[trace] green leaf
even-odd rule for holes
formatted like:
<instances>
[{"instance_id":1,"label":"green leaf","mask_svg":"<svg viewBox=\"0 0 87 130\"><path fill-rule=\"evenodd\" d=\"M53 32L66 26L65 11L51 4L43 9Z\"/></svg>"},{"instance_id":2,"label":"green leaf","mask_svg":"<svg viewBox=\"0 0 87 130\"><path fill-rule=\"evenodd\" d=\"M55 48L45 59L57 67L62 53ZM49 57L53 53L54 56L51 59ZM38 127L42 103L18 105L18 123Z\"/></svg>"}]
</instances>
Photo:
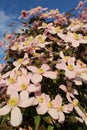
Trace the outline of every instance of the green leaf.
<instances>
[{"instance_id":1,"label":"green leaf","mask_svg":"<svg viewBox=\"0 0 87 130\"><path fill-rule=\"evenodd\" d=\"M39 124L40 126L41 117L39 116L34 116L34 118L35 130L38 130Z\"/></svg>"},{"instance_id":2,"label":"green leaf","mask_svg":"<svg viewBox=\"0 0 87 130\"><path fill-rule=\"evenodd\" d=\"M47 129L48 130L53 130L55 128L53 126L49 125Z\"/></svg>"},{"instance_id":3,"label":"green leaf","mask_svg":"<svg viewBox=\"0 0 87 130\"><path fill-rule=\"evenodd\" d=\"M55 124L57 128L60 128L61 127L59 123L57 123Z\"/></svg>"},{"instance_id":4,"label":"green leaf","mask_svg":"<svg viewBox=\"0 0 87 130\"><path fill-rule=\"evenodd\" d=\"M46 123L51 124L53 124L51 117L47 115L48 116L44 116L43 119Z\"/></svg>"}]
</instances>

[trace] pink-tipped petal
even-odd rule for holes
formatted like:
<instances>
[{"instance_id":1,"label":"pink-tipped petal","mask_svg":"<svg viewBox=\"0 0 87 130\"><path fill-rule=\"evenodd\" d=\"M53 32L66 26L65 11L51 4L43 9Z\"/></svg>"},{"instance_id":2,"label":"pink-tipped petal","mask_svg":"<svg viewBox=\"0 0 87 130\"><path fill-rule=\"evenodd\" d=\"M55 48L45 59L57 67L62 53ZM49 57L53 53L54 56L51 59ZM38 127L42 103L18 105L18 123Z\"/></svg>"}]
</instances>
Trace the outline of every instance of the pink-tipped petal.
<instances>
[{"instance_id":1,"label":"pink-tipped petal","mask_svg":"<svg viewBox=\"0 0 87 130\"><path fill-rule=\"evenodd\" d=\"M65 85L60 85L59 88L66 92L67 92L67 89Z\"/></svg>"}]
</instances>

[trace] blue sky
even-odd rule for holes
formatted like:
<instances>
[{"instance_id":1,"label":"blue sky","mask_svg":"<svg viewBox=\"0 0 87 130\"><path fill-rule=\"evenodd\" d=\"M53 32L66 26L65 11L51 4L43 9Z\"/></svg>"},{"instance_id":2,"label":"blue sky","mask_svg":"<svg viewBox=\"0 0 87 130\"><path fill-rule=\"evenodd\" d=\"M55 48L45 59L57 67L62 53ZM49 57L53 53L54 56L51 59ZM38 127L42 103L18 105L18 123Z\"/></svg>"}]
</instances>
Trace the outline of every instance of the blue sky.
<instances>
[{"instance_id":1,"label":"blue sky","mask_svg":"<svg viewBox=\"0 0 87 130\"><path fill-rule=\"evenodd\" d=\"M61 13L69 11L71 8L76 7L80 0L0 0L0 39L3 39L3 35L6 31L7 33L11 31L12 30L8 27L8 23L9 24L12 22L16 23L17 26L18 23L18 18L20 14L21 10L28 10L35 7L40 6L44 7L48 7L48 9L58 9ZM3 51L1 49L0 53L0 57L4 56L3 55ZM83 1L85 0L81 0Z\"/></svg>"},{"instance_id":2,"label":"blue sky","mask_svg":"<svg viewBox=\"0 0 87 130\"><path fill-rule=\"evenodd\" d=\"M58 8L61 13L64 12L65 12L76 6L80 0L0 0L0 38L2 37L4 32L9 32L10 30L10 29L7 25L12 22L16 22L17 24L18 17L20 14L21 10L27 10L38 6L47 7L50 9L54 9Z\"/></svg>"}]
</instances>

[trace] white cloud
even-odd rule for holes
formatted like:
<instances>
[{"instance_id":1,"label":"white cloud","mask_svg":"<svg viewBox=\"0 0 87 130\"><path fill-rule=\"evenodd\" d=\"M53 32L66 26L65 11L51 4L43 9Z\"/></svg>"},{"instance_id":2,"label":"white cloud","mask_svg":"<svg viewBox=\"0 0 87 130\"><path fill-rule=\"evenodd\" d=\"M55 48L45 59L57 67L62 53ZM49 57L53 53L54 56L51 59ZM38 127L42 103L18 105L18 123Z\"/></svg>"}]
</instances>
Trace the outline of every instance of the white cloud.
<instances>
[{"instance_id":1,"label":"white cloud","mask_svg":"<svg viewBox=\"0 0 87 130\"><path fill-rule=\"evenodd\" d=\"M14 15L10 14L7 15L3 10L0 10L0 37L3 36L4 33L6 32L10 32L11 30L9 26L7 25L14 21L15 17Z\"/></svg>"}]
</instances>

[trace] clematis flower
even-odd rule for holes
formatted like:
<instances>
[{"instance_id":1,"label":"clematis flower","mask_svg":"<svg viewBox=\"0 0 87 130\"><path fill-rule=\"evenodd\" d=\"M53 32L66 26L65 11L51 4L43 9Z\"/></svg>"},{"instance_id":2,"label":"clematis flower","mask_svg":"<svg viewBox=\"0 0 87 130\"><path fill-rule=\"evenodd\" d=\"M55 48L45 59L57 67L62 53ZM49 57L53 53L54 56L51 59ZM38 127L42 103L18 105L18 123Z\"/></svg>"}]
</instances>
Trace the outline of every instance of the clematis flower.
<instances>
[{"instance_id":1,"label":"clematis flower","mask_svg":"<svg viewBox=\"0 0 87 130\"><path fill-rule=\"evenodd\" d=\"M18 19L25 18L23 19L28 19L28 15L29 15L28 11L24 10L23 11L22 9L21 14Z\"/></svg>"},{"instance_id":2,"label":"clematis flower","mask_svg":"<svg viewBox=\"0 0 87 130\"><path fill-rule=\"evenodd\" d=\"M87 113L83 113L82 111L82 115L79 117L75 116L76 119L82 123L85 122L85 123L87 127Z\"/></svg>"},{"instance_id":3,"label":"clematis flower","mask_svg":"<svg viewBox=\"0 0 87 130\"><path fill-rule=\"evenodd\" d=\"M79 106L79 102L78 99L74 98L76 99L73 99L70 103L73 108L74 110L75 108L76 113L80 116L84 115L83 114L83 113Z\"/></svg>"},{"instance_id":4,"label":"clematis flower","mask_svg":"<svg viewBox=\"0 0 87 130\"><path fill-rule=\"evenodd\" d=\"M19 107L23 107L24 108L34 105L34 103L37 104L33 101L36 101L34 99L36 98L32 97L30 99L27 91L26 91L24 91L20 93L20 95L18 95L18 93L15 92L11 93L10 98L7 103L4 107L0 108L0 116L2 116L7 115L10 111L11 113L11 118L10 122L11 120L11 125L15 127L19 126L22 122L22 115L21 111Z\"/></svg>"},{"instance_id":5,"label":"clematis flower","mask_svg":"<svg viewBox=\"0 0 87 130\"><path fill-rule=\"evenodd\" d=\"M37 7L32 9L28 11L29 15L29 16L34 15L38 14L36 13L41 13L42 11L47 10L47 8L43 8L40 6Z\"/></svg>"},{"instance_id":6,"label":"clematis flower","mask_svg":"<svg viewBox=\"0 0 87 130\"><path fill-rule=\"evenodd\" d=\"M8 85L7 92L9 95L13 90L18 92L26 90L27 91L30 93L33 92L40 91L41 87L42 86L38 83L39 84L31 84L30 81L32 74L30 73L26 74L28 75L23 75L18 77L17 80L18 81L14 84L9 86Z\"/></svg>"},{"instance_id":7,"label":"clematis flower","mask_svg":"<svg viewBox=\"0 0 87 130\"><path fill-rule=\"evenodd\" d=\"M65 76L69 78L70 79L74 78L74 80L77 75L77 73L84 71L84 67L83 69L78 63L76 65L75 60L75 58L74 57L70 57L67 62L67 64L63 62L58 63L56 66L57 69L61 70L65 70Z\"/></svg>"},{"instance_id":8,"label":"clematis flower","mask_svg":"<svg viewBox=\"0 0 87 130\"><path fill-rule=\"evenodd\" d=\"M73 109L72 105L70 103L68 104L62 105L62 97L60 95L56 95L55 99L52 101L54 108L56 108L57 112L58 120L59 123L63 123L65 121L65 117L64 113L71 113Z\"/></svg>"},{"instance_id":9,"label":"clematis flower","mask_svg":"<svg viewBox=\"0 0 87 130\"><path fill-rule=\"evenodd\" d=\"M69 102L71 102L73 97L74 98L76 97L73 95L78 95L78 91L76 89L72 89L72 87L68 86L67 87L64 85L60 85L59 88L63 90L65 93L66 91L66 97Z\"/></svg>"},{"instance_id":10,"label":"clematis flower","mask_svg":"<svg viewBox=\"0 0 87 130\"><path fill-rule=\"evenodd\" d=\"M42 95L36 96L38 102L38 106L36 108L37 113L41 115L43 115L48 112L50 116L54 119L58 119L58 115L56 109L54 109L53 104L49 96L50 95L48 95L44 93L40 94Z\"/></svg>"},{"instance_id":11,"label":"clematis flower","mask_svg":"<svg viewBox=\"0 0 87 130\"><path fill-rule=\"evenodd\" d=\"M4 47L4 42L0 40L0 49L3 45Z\"/></svg>"},{"instance_id":12,"label":"clematis flower","mask_svg":"<svg viewBox=\"0 0 87 130\"><path fill-rule=\"evenodd\" d=\"M24 58L20 58L16 60L18 61L15 61L14 60L13 65L18 68L22 65L27 65L29 62L28 54L26 53L25 52Z\"/></svg>"},{"instance_id":13,"label":"clematis flower","mask_svg":"<svg viewBox=\"0 0 87 130\"><path fill-rule=\"evenodd\" d=\"M83 72L79 73L78 72L78 77L85 83L87 83L87 67Z\"/></svg>"},{"instance_id":14,"label":"clematis flower","mask_svg":"<svg viewBox=\"0 0 87 130\"><path fill-rule=\"evenodd\" d=\"M0 64L0 73L1 73L5 66L5 64Z\"/></svg>"},{"instance_id":15,"label":"clematis flower","mask_svg":"<svg viewBox=\"0 0 87 130\"><path fill-rule=\"evenodd\" d=\"M37 47L39 47L44 48L46 44L47 45L51 43L46 41L47 35L46 37L43 33L43 35L40 34L36 36L34 40L34 42L35 42Z\"/></svg>"},{"instance_id":16,"label":"clematis flower","mask_svg":"<svg viewBox=\"0 0 87 130\"><path fill-rule=\"evenodd\" d=\"M82 44L86 44L87 43L87 39L86 41L83 36L81 35L83 34L80 34L68 32L67 34L58 33L58 36L66 42L70 42L73 47L78 47L82 42Z\"/></svg>"},{"instance_id":17,"label":"clematis flower","mask_svg":"<svg viewBox=\"0 0 87 130\"><path fill-rule=\"evenodd\" d=\"M47 77L45 78L56 79L57 75L57 73L53 71L50 71L50 67L46 64L44 64L39 68L38 68L35 66L27 66L28 70L31 70L29 71L33 72L33 74L31 78L31 80L33 83L37 83L41 82L42 78L42 76Z\"/></svg>"}]
</instances>

